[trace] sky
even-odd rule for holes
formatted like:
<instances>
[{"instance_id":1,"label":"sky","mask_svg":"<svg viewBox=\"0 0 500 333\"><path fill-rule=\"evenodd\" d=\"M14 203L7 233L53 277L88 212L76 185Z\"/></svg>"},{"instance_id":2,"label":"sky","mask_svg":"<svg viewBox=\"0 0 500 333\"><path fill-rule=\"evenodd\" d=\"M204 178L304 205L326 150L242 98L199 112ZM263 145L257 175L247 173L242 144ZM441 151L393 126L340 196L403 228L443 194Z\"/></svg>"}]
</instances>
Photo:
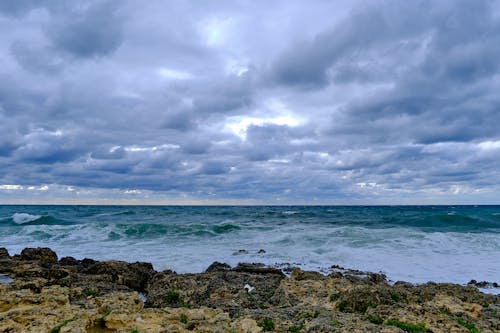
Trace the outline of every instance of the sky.
<instances>
[{"instance_id":1,"label":"sky","mask_svg":"<svg viewBox=\"0 0 500 333\"><path fill-rule=\"evenodd\" d=\"M292 1L130 1L0 0L0 203L199 204L500 204L500 4L493 1Z\"/></svg>"}]
</instances>

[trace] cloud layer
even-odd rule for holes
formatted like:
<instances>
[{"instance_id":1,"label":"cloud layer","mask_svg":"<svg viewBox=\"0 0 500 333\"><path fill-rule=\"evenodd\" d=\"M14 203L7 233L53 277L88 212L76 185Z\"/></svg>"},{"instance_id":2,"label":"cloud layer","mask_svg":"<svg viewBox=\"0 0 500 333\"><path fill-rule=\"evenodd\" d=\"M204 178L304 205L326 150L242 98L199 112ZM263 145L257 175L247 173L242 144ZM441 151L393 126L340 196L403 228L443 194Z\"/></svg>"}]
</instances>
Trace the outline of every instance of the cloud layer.
<instances>
[{"instance_id":1,"label":"cloud layer","mask_svg":"<svg viewBox=\"0 0 500 333\"><path fill-rule=\"evenodd\" d=\"M156 203L345 203L497 203L500 192L500 130L500 7L492 1L449 1L322 2L278 1L274 2L98 1L77 2L71 1L0 1L0 202L81 202L94 201Z\"/></svg>"}]
</instances>

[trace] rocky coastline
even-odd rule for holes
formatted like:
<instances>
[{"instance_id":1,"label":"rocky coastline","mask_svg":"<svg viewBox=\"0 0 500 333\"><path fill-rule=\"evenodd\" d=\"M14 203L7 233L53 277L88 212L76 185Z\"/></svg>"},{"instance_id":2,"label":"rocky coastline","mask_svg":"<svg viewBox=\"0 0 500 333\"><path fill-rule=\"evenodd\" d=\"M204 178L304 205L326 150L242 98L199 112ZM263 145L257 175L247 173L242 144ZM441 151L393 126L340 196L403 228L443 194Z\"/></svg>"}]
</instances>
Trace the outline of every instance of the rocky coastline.
<instances>
[{"instance_id":1,"label":"rocky coastline","mask_svg":"<svg viewBox=\"0 0 500 333\"><path fill-rule=\"evenodd\" d=\"M328 277L317 272L294 269L288 276L278 269L258 264L240 264L235 267L215 262L204 273L178 274L170 270L156 272L150 263L138 262L80 260L70 257L59 258L50 248L26 248L20 254L11 256L6 249L0 248L0 332L95 332L313 332L500 332L500 295L483 294L472 284L467 286L445 283L430 283L415 285L403 282L389 283L384 275L343 269L334 270Z\"/></svg>"}]
</instances>

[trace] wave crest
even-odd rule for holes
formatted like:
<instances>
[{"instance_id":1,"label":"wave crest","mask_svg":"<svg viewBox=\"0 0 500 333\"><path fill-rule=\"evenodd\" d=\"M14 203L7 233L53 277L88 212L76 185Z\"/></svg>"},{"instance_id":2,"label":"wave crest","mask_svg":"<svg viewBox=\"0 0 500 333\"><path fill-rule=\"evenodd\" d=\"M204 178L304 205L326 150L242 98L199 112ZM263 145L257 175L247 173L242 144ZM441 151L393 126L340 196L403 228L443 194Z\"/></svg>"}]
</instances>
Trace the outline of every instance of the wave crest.
<instances>
[{"instance_id":1,"label":"wave crest","mask_svg":"<svg viewBox=\"0 0 500 333\"><path fill-rule=\"evenodd\" d=\"M33 215L26 213L14 213L12 216L12 220L17 224L24 224L32 222L33 222L43 217L40 215Z\"/></svg>"}]
</instances>

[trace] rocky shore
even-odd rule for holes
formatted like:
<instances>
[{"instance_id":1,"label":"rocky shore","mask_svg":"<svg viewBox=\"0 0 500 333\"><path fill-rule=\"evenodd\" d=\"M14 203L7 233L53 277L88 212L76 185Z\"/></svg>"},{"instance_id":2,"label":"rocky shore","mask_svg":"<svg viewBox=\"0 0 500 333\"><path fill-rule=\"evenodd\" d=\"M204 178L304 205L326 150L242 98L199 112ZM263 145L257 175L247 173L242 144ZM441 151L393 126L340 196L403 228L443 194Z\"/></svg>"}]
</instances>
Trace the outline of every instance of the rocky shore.
<instances>
[{"instance_id":1,"label":"rocky shore","mask_svg":"<svg viewBox=\"0 0 500 333\"><path fill-rule=\"evenodd\" d=\"M481 293L476 287L442 283L429 283L415 286L401 281L390 286L384 275L339 268L329 275L295 269L288 277L281 270L257 264L240 264L234 268L222 263L213 263L205 272L196 274L178 274L169 270L157 273L149 263L137 262L78 260L71 257L60 258L49 248L26 248L18 255L10 256L6 249L0 248L0 332L194 332L471 332L500 332L500 296Z\"/></svg>"}]
</instances>

